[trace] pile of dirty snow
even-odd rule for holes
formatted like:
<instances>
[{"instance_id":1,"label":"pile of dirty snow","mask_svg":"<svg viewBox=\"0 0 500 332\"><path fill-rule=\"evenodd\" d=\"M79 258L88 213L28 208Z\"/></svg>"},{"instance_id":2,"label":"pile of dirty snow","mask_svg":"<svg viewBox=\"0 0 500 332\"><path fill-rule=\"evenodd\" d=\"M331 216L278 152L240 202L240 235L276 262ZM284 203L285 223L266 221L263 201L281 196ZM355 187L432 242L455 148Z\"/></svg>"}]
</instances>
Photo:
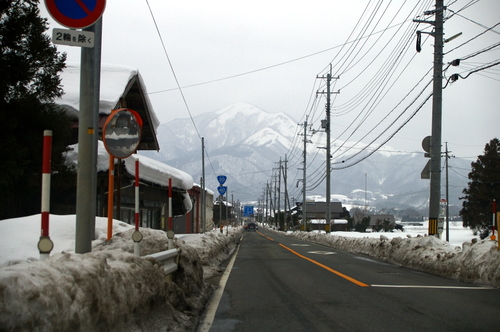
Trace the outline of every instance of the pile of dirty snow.
<instances>
[{"instance_id":1,"label":"pile of dirty snow","mask_svg":"<svg viewBox=\"0 0 500 332\"><path fill-rule=\"evenodd\" d=\"M117 220L113 222L113 237L111 243L106 243L107 227L107 218L96 218L96 239L92 243L92 252L84 254L74 254L75 230L75 216L50 216L50 236L55 245L50 257L40 261L37 246L40 229L40 215L23 218L0 220L0 293L2 297L0 304L0 325L2 330L73 330L90 331L95 330L118 331L195 331L204 306L212 291L212 287L205 281L204 270L210 271L235 249L243 230L230 228L227 235L216 231L193 235L177 235L173 244L180 249L179 269L174 275L166 276L162 268L155 259L135 256L131 237L134 227ZM141 241L141 256L167 249L167 237L163 231L140 228L145 238Z\"/></svg>"},{"instance_id":2,"label":"pile of dirty snow","mask_svg":"<svg viewBox=\"0 0 500 332\"><path fill-rule=\"evenodd\" d=\"M379 260L437 275L471 283L500 287L500 252L497 248L497 242L489 239L480 241L474 239L469 242L463 242L461 247L451 245L445 241L433 236L421 236L413 237L399 232L400 236L395 236L390 239L386 235L378 233L363 237L351 237L344 232L342 236L337 235L333 232L329 234L324 234L309 232L290 232L286 235L303 240L321 244L340 250L369 256Z\"/></svg>"}]
</instances>

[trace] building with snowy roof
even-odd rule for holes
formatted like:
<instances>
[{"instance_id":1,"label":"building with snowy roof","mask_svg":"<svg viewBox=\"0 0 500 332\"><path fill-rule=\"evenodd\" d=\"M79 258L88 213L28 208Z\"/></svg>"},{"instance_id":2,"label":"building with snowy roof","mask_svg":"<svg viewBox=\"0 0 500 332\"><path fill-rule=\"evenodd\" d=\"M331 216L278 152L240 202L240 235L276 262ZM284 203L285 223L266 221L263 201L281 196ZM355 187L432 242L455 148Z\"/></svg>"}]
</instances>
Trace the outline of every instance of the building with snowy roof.
<instances>
[{"instance_id":1,"label":"building with snowy roof","mask_svg":"<svg viewBox=\"0 0 500 332\"><path fill-rule=\"evenodd\" d=\"M115 159L114 218L130 223L134 223L135 207L135 161L139 160L140 198L140 226L161 229L167 229L165 221L169 215L168 206L169 179L172 179L172 217L180 216L192 211L194 205L199 210L199 190L193 190L194 184L191 176L180 170L142 155L134 154L126 159ZM142 135L137 150L159 150L156 133L159 123L150 102L145 85L138 71L130 67L102 64L101 71L99 114L99 137L102 137L102 128L113 109L128 108L137 112L142 120ZM65 111L73 122L73 140L66 155L67 164L77 167L78 155L78 146L77 141L80 98L80 67L76 65L68 65L60 75L65 93L62 98L56 101L57 105ZM109 167L109 155L104 146L103 142L99 140L97 162L97 193L96 216L108 216L107 206ZM51 212L58 214L76 213L76 180L74 188L70 186L67 192L59 197L54 197ZM183 225L173 224L178 231L199 229L199 219L193 219L201 214L194 210L187 218L183 218Z\"/></svg>"}]
</instances>

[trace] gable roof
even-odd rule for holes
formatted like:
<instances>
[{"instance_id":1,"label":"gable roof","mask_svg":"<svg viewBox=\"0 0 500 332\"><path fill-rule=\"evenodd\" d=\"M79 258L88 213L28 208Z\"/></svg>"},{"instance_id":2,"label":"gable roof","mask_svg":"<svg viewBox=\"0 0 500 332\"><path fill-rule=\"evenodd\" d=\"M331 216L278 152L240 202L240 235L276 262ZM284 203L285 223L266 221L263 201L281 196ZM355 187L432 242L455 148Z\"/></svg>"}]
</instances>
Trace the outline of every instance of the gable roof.
<instances>
[{"instance_id":1,"label":"gable roof","mask_svg":"<svg viewBox=\"0 0 500 332\"><path fill-rule=\"evenodd\" d=\"M142 135L138 150L159 150L159 146L156 135L156 131L159 125L159 121L151 105L143 79L137 70L133 68L124 66L108 64L101 64L101 71L99 111L100 118L104 118L111 113L112 109L123 108L128 108L134 110L141 116L143 124ZM79 115L80 97L80 66L76 64L67 64L67 66L60 75L63 88L65 93L60 99L56 100L57 104L66 111L68 115L74 119L78 119ZM104 122L100 121L100 128Z\"/></svg>"}]
</instances>

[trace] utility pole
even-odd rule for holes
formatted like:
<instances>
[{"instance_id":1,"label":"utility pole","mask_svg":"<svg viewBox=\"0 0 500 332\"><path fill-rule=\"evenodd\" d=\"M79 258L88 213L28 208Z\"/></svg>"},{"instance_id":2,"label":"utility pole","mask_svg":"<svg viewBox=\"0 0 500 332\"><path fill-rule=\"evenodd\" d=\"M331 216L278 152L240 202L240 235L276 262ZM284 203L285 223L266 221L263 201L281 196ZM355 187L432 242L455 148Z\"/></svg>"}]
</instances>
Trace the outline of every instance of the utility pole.
<instances>
[{"instance_id":1,"label":"utility pole","mask_svg":"<svg viewBox=\"0 0 500 332\"><path fill-rule=\"evenodd\" d=\"M276 211L276 199L277 181L277 175L274 175L274 184L273 201L273 205L274 219L275 227L278 228L278 217ZM274 170L276 170L275 168Z\"/></svg>"},{"instance_id":2,"label":"utility pole","mask_svg":"<svg viewBox=\"0 0 500 332\"><path fill-rule=\"evenodd\" d=\"M283 174L284 184L284 218L285 232L288 228L289 223L287 222L288 216L288 211L290 210L290 206L288 197L287 184L287 156L285 153L284 168ZM287 207L287 202L288 204L288 210Z\"/></svg>"},{"instance_id":3,"label":"utility pole","mask_svg":"<svg viewBox=\"0 0 500 332\"><path fill-rule=\"evenodd\" d=\"M307 145L308 141L307 136L307 117L306 115L306 119L303 124L304 125L303 140L304 147L303 150L303 177L302 182L303 186L302 193L303 198L302 201L302 231L306 231L307 227L307 220L306 215L307 217L306 202L306 171L307 149Z\"/></svg>"},{"instance_id":4,"label":"utility pole","mask_svg":"<svg viewBox=\"0 0 500 332\"><path fill-rule=\"evenodd\" d=\"M449 182L448 169L449 167L448 160L450 158L454 156L449 156L450 151L448 151L448 146L446 141L445 145L446 151L445 150L446 166L446 241L449 242Z\"/></svg>"},{"instance_id":5,"label":"utility pole","mask_svg":"<svg viewBox=\"0 0 500 332\"><path fill-rule=\"evenodd\" d=\"M267 225L269 221L269 220L270 208L269 186L269 182L266 182L265 196L266 201L265 206L266 206L265 219Z\"/></svg>"},{"instance_id":6,"label":"utility pole","mask_svg":"<svg viewBox=\"0 0 500 332\"><path fill-rule=\"evenodd\" d=\"M446 8L443 0L436 0L435 10L425 12L426 15L435 14L435 21L412 20L415 22L432 24L434 27L434 32L429 33L434 37L434 57L433 80L432 126L430 149L430 187L429 210L429 235L438 236L438 224L440 208L441 165L441 140L442 118L442 79L444 31L443 26L443 12Z\"/></svg>"},{"instance_id":7,"label":"utility pole","mask_svg":"<svg viewBox=\"0 0 500 332\"><path fill-rule=\"evenodd\" d=\"M326 95L327 99L326 108L326 124L325 129L327 138L326 151L326 199L325 222L325 229L326 233L330 233L331 211L331 202L330 204L331 196L331 136L331 100L331 87L332 73L331 75L332 67L331 63L329 72L326 77L322 76L316 78L327 79L327 88ZM322 92L318 92L318 94L326 94L323 90ZM339 93L338 91L333 93Z\"/></svg>"},{"instance_id":8,"label":"utility pole","mask_svg":"<svg viewBox=\"0 0 500 332\"><path fill-rule=\"evenodd\" d=\"M284 230L283 223L280 217L281 201L281 184L282 164L281 156L280 158L278 172L278 184L277 193L278 191L277 209L278 213L277 218L280 229L280 230Z\"/></svg>"}]
</instances>

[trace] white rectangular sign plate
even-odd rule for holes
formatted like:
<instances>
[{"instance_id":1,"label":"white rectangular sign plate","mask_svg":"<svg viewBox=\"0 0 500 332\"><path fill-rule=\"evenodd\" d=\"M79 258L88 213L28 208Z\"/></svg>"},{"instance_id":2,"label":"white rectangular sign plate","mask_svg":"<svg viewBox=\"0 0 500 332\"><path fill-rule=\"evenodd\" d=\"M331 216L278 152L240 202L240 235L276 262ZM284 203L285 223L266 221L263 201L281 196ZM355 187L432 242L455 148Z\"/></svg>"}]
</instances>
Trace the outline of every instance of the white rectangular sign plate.
<instances>
[{"instance_id":1,"label":"white rectangular sign plate","mask_svg":"<svg viewBox=\"0 0 500 332\"><path fill-rule=\"evenodd\" d=\"M92 48L94 47L94 32L89 31L75 30L54 28L52 35L52 42L55 44L83 47Z\"/></svg>"}]
</instances>

